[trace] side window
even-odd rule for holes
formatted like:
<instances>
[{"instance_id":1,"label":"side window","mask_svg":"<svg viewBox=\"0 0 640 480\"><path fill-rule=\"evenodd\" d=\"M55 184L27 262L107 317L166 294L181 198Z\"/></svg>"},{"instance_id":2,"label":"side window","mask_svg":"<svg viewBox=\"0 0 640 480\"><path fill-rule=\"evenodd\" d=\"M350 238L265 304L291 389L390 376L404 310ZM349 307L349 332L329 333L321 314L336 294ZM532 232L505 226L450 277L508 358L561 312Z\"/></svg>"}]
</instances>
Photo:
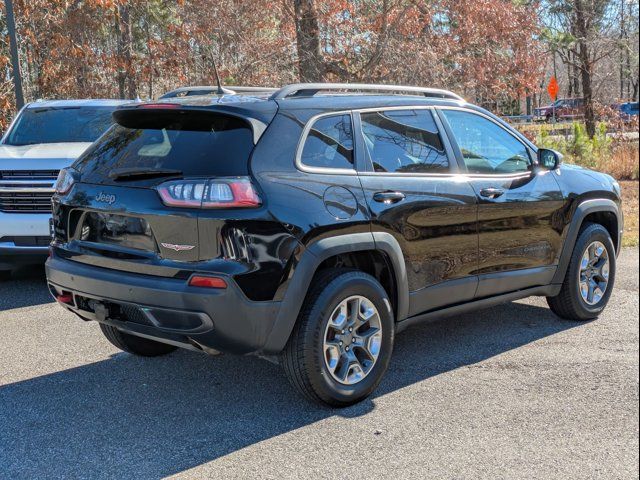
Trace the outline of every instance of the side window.
<instances>
[{"instance_id":1,"label":"side window","mask_svg":"<svg viewBox=\"0 0 640 480\"><path fill-rule=\"evenodd\" d=\"M314 123L309 131L304 144L301 156L301 163L307 167L342 169L354 169L353 136L351 118L349 114L321 117Z\"/></svg>"},{"instance_id":2,"label":"side window","mask_svg":"<svg viewBox=\"0 0 640 480\"><path fill-rule=\"evenodd\" d=\"M479 115L463 111L442 109L444 114L448 121L456 141L462 153L466 167L469 173L489 174L506 174L528 171L530 164L530 159L527 149L524 144L495 123Z\"/></svg>"},{"instance_id":3,"label":"side window","mask_svg":"<svg viewBox=\"0 0 640 480\"><path fill-rule=\"evenodd\" d=\"M362 131L368 154L376 172L421 173L445 173L449 171L449 162L431 112L425 109L416 110L394 110L365 113L361 114Z\"/></svg>"}]
</instances>

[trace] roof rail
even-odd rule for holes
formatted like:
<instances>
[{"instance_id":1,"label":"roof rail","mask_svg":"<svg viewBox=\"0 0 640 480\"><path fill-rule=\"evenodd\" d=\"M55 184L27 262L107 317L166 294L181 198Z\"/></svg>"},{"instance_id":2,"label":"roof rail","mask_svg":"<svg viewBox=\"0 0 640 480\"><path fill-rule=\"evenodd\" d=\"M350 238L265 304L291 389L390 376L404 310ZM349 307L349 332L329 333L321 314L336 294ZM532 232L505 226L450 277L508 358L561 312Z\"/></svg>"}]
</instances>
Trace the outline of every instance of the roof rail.
<instances>
[{"instance_id":1,"label":"roof rail","mask_svg":"<svg viewBox=\"0 0 640 480\"><path fill-rule=\"evenodd\" d=\"M362 91L373 92L377 91L384 92L404 92L420 94L430 98L435 98L452 99L461 101L465 100L455 93L445 90L412 86L372 84L343 83L301 83L287 85L276 91L270 98L272 100L279 100L291 97L313 96L322 91Z\"/></svg>"},{"instance_id":2,"label":"roof rail","mask_svg":"<svg viewBox=\"0 0 640 480\"><path fill-rule=\"evenodd\" d=\"M265 87L243 86L227 86L227 88L236 92L247 93L271 93L276 92L279 88L271 87Z\"/></svg>"},{"instance_id":3,"label":"roof rail","mask_svg":"<svg viewBox=\"0 0 640 480\"><path fill-rule=\"evenodd\" d=\"M273 93L279 89L272 87L237 86L227 86L229 87L224 87L225 93L231 94L240 93L248 94L253 93ZM211 90L211 94L216 92L218 88L217 86L207 85L199 85L186 86L180 87L163 94L158 99L175 97L179 93L192 91L205 90Z\"/></svg>"}]
</instances>

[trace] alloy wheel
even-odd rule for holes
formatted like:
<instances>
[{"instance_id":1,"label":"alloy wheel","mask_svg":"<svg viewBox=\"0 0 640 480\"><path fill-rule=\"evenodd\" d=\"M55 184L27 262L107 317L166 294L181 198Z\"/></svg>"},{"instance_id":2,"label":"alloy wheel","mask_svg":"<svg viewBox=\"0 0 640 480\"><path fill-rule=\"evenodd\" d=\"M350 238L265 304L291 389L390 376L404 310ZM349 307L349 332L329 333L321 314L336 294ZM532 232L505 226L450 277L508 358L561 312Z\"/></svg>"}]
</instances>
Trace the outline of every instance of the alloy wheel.
<instances>
[{"instance_id":1,"label":"alloy wheel","mask_svg":"<svg viewBox=\"0 0 640 480\"><path fill-rule=\"evenodd\" d=\"M323 352L326 367L333 379L342 384L353 385L363 380L372 370L378 359L382 341L382 332L380 315L372 301L363 296L357 295L342 300L332 313L327 324L325 331L323 346Z\"/></svg>"},{"instance_id":2,"label":"alloy wheel","mask_svg":"<svg viewBox=\"0 0 640 480\"><path fill-rule=\"evenodd\" d=\"M581 261L578 281L580 294L585 303L591 306L595 305L600 302L604 295L608 286L610 265L608 252L603 243L599 241L595 241L590 243L584 252Z\"/></svg>"}]
</instances>

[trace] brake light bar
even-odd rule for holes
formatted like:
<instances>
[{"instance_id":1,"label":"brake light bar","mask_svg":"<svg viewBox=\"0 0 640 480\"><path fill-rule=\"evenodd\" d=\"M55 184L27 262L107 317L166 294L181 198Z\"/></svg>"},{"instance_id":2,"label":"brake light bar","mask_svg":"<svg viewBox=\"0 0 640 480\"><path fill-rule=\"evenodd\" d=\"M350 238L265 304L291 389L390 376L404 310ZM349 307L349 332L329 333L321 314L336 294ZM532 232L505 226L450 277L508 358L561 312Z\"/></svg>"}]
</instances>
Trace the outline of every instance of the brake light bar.
<instances>
[{"instance_id":1,"label":"brake light bar","mask_svg":"<svg viewBox=\"0 0 640 480\"><path fill-rule=\"evenodd\" d=\"M261 200L250 180L246 176L229 178L181 180L168 181L158 186L157 190L164 204L168 206L178 207L210 209L223 208L255 208L262 204Z\"/></svg>"},{"instance_id":2,"label":"brake light bar","mask_svg":"<svg viewBox=\"0 0 640 480\"><path fill-rule=\"evenodd\" d=\"M172 103L153 103L149 104L143 104L139 106L138 107L138 108L143 109L178 109L182 106L180 104Z\"/></svg>"}]
</instances>

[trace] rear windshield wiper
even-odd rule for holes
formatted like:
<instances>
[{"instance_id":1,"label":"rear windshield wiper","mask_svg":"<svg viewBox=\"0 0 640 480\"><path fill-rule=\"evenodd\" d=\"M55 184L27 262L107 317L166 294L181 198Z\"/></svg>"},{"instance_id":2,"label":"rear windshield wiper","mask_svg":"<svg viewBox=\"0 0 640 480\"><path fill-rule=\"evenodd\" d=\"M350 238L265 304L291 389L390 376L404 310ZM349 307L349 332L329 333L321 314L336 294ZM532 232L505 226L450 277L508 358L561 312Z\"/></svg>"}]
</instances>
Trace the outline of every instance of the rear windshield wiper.
<instances>
[{"instance_id":1,"label":"rear windshield wiper","mask_svg":"<svg viewBox=\"0 0 640 480\"><path fill-rule=\"evenodd\" d=\"M133 167L129 168L120 168L112 170L109 174L109 177L114 180L120 180L130 178L132 179L145 178L161 177L183 175L182 171L175 169L168 169L140 168Z\"/></svg>"}]
</instances>

